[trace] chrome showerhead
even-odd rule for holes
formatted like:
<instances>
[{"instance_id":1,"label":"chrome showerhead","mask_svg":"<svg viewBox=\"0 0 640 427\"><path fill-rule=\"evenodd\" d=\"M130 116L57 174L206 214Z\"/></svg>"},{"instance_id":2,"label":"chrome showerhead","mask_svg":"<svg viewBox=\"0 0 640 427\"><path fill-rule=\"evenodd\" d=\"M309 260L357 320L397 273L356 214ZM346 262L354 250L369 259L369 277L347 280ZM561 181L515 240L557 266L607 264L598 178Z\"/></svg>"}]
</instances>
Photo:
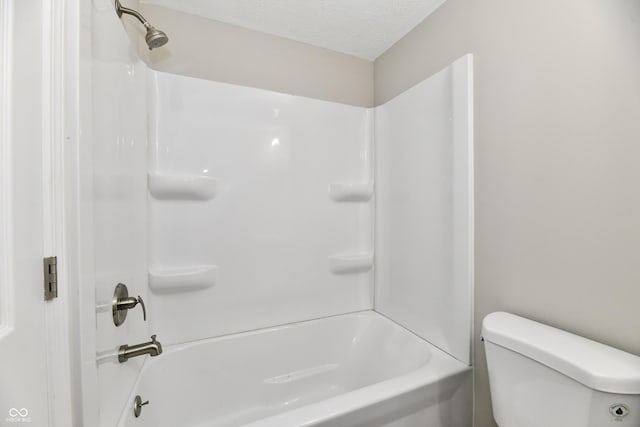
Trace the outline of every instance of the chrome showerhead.
<instances>
[{"instance_id":1,"label":"chrome showerhead","mask_svg":"<svg viewBox=\"0 0 640 427\"><path fill-rule=\"evenodd\" d=\"M169 40L167 35L162 31L157 29L151 25L147 23L145 26L147 29L145 40L148 46L149 50L160 47L166 44Z\"/></svg>"},{"instance_id":2,"label":"chrome showerhead","mask_svg":"<svg viewBox=\"0 0 640 427\"><path fill-rule=\"evenodd\" d=\"M145 40L150 50L165 45L168 41L168 36L162 31L157 29L150 24L140 13L135 10L124 7L121 5L120 0L115 0L115 6L118 17L122 17L123 14L128 14L133 16L139 20L144 26L146 30Z\"/></svg>"}]
</instances>

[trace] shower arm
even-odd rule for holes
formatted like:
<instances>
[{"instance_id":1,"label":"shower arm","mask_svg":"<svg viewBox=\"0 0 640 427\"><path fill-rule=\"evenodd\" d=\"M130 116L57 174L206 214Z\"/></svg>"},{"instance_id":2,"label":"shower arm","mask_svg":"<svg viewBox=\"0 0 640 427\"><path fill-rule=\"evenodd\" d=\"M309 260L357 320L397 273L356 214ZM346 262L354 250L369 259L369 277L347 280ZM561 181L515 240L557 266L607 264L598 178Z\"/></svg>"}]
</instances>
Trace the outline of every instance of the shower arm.
<instances>
[{"instance_id":1,"label":"shower arm","mask_svg":"<svg viewBox=\"0 0 640 427\"><path fill-rule=\"evenodd\" d=\"M120 0L115 0L116 13L120 19L123 14L128 14L133 16L139 20L145 27L145 28L149 28L150 26L149 22L140 13L135 10L125 7L121 5Z\"/></svg>"}]
</instances>

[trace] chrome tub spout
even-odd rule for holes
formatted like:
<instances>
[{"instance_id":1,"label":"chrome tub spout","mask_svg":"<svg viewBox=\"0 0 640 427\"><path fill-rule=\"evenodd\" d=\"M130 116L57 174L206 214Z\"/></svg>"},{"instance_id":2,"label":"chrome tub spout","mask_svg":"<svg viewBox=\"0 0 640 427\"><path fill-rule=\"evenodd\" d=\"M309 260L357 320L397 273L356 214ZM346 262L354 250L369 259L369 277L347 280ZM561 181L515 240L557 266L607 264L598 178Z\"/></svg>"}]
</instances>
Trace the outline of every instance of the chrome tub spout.
<instances>
[{"instance_id":1,"label":"chrome tub spout","mask_svg":"<svg viewBox=\"0 0 640 427\"><path fill-rule=\"evenodd\" d=\"M134 345L124 345L120 346L118 354L118 359L120 363L126 362L128 359L139 356L148 354L152 357L159 356L162 352L162 347L160 342L156 341L156 335L151 335L151 341L145 343Z\"/></svg>"}]
</instances>

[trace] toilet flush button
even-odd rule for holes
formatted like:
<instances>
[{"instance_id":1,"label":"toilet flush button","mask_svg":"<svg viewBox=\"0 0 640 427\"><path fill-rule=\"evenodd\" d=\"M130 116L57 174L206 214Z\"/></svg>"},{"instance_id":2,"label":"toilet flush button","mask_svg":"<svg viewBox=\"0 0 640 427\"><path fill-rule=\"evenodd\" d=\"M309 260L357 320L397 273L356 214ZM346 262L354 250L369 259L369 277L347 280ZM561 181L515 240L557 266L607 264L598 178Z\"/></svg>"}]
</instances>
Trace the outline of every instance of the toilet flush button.
<instances>
[{"instance_id":1,"label":"toilet flush button","mask_svg":"<svg viewBox=\"0 0 640 427\"><path fill-rule=\"evenodd\" d=\"M618 403L620 404L615 404L610 406L609 411L611 415L617 419L621 419L625 417L629 414L630 410L629 410L628 406Z\"/></svg>"}]
</instances>

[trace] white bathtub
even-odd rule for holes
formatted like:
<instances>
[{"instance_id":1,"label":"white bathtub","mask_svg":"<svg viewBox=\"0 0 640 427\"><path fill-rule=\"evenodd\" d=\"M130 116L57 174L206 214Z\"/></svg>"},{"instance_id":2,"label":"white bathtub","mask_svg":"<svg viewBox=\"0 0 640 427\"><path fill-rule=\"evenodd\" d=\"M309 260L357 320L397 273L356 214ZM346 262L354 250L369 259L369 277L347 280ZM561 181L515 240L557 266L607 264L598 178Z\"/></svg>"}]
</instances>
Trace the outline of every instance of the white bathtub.
<instances>
[{"instance_id":1,"label":"white bathtub","mask_svg":"<svg viewBox=\"0 0 640 427\"><path fill-rule=\"evenodd\" d=\"M333 426L393 426L466 427L471 425L470 368L379 314L366 311L168 347L160 357L147 358L127 407L118 425L123 427L215 427L248 425L254 427ZM138 419L133 416L133 399L136 393L149 402Z\"/></svg>"}]
</instances>

